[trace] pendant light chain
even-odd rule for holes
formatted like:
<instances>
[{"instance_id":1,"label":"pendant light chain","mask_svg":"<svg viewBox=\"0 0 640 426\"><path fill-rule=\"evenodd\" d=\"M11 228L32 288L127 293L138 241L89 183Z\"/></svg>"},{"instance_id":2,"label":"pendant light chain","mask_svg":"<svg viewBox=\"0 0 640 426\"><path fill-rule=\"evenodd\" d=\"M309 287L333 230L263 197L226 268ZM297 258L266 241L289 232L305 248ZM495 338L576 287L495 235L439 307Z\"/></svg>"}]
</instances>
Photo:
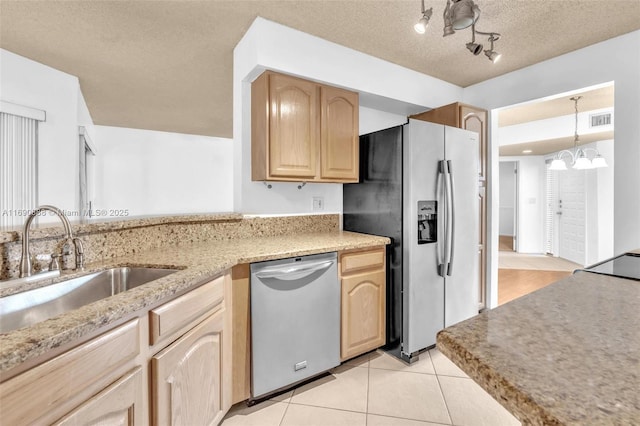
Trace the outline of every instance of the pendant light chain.
<instances>
[{"instance_id":1,"label":"pendant light chain","mask_svg":"<svg viewBox=\"0 0 640 426\"><path fill-rule=\"evenodd\" d=\"M575 117L575 122L574 143L574 148L578 148L577 147L579 141L578 128L578 101L583 96L576 96L576 97L569 98L574 101Z\"/></svg>"}]
</instances>

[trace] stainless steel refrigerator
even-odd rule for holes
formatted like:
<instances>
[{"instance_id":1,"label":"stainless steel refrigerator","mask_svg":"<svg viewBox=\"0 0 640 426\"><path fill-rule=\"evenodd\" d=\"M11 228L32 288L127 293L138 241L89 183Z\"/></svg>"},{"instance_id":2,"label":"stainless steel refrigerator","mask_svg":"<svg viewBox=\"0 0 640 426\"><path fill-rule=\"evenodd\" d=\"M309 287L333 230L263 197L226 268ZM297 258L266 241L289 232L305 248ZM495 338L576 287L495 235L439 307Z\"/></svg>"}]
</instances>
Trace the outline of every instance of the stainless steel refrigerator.
<instances>
[{"instance_id":1,"label":"stainless steel refrigerator","mask_svg":"<svg viewBox=\"0 0 640 426\"><path fill-rule=\"evenodd\" d=\"M410 119L408 124L360 136L360 178L358 184L345 184L343 190L343 228L347 230L390 237L393 242L388 246L387 261L387 341L385 349L408 362L416 361L421 350L435 345L437 331L478 314L478 161L479 147L477 134L466 130Z\"/></svg>"}]
</instances>

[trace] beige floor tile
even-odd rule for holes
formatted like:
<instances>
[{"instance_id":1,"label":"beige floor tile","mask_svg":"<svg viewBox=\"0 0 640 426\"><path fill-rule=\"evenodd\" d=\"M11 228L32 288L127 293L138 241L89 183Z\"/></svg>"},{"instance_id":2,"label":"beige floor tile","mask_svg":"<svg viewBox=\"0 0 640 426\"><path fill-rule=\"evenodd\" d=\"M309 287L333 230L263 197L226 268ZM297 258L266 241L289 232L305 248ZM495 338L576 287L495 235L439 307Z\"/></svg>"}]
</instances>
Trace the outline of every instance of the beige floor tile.
<instances>
[{"instance_id":1,"label":"beige floor tile","mask_svg":"<svg viewBox=\"0 0 640 426\"><path fill-rule=\"evenodd\" d=\"M325 408L302 405L290 404L286 412L282 421L281 426L366 426L366 414Z\"/></svg>"},{"instance_id":2,"label":"beige floor tile","mask_svg":"<svg viewBox=\"0 0 640 426\"><path fill-rule=\"evenodd\" d=\"M423 374L408 372L377 369L370 368L369 373L370 377L369 386L368 413L439 423L451 424L447 409L437 379L435 375Z\"/></svg>"},{"instance_id":3,"label":"beige floor tile","mask_svg":"<svg viewBox=\"0 0 640 426\"><path fill-rule=\"evenodd\" d=\"M317 380L294 390L294 394L291 399L291 403L346 410L361 412L366 412L367 406L368 368L348 366L349 365L343 365L332 370L332 375L320 378Z\"/></svg>"},{"instance_id":4,"label":"beige floor tile","mask_svg":"<svg viewBox=\"0 0 640 426\"><path fill-rule=\"evenodd\" d=\"M265 401L248 408L244 402L234 405L222 421L221 426L279 426L287 408L288 404L274 401Z\"/></svg>"},{"instance_id":5,"label":"beige floor tile","mask_svg":"<svg viewBox=\"0 0 640 426\"><path fill-rule=\"evenodd\" d=\"M367 426L441 426L441 424L432 423L414 420L400 418L394 417L383 416L368 414L367 417Z\"/></svg>"},{"instance_id":6,"label":"beige floor tile","mask_svg":"<svg viewBox=\"0 0 640 426\"><path fill-rule=\"evenodd\" d=\"M369 363L369 367L372 368L401 371L405 371L419 373L436 374L428 352L421 353L417 361L410 365L391 355L381 350L377 350L370 358Z\"/></svg>"},{"instance_id":7,"label":"beige floor tile","mask_svg":"<svg viewBox=\"0 0 640 426\"><path fill-rule=\"evenodd\" d=\"M442 375L459 377L468 378L468 375L458 367L450 360L438 350L434 348L434 349L429 350L430 357L437 375Z\"/></svg>"},{"instance_id":8,"label":"beige floor tile","mask_svg":"<svg viewBox=\"0 0 640 426\"><path fill-rule=\"evenodd\" d=\"M520 422L486 392L477 384L473 380L454 377L438 376L444 397L452 419L453 424L461 426L503 426L520 425Z\"/></svg>"},{"instance_id":9,"label":"beige floor tile","mask_svg":"<svg viewBox=\"0 0 640 426\"><path fill-rule=\"evenodd\" d=\"M368 365L371 353L366 353L350 360L345 361L344 364L354 366L364 367L368 367Z\"/></svg>"}]
</instances>

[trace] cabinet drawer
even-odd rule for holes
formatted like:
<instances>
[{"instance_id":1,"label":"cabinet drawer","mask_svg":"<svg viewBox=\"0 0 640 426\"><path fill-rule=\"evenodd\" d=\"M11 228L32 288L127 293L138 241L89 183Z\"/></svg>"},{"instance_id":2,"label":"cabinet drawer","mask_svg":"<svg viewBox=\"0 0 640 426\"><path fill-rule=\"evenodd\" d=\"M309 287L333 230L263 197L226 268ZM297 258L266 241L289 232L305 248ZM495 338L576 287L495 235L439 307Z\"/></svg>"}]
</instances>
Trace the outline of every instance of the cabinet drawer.
<instances>
[{"instance_id":1,"label":"cabinet drawer","mask_svg":"<svg viewBox=\"0 0 640 426\"><path fill-rule=\"evenodd\" d=\"M221 304L224 298L224 275L208 283L201 286L149 312L150 320L150 344L153 345L162 339L170 335L205 313L213 310L216 306Z\"/></svg>"},{"instance_id":2,"label":"cabinet drawer","mask_svg":"<svg viewBox=\"0 0 640 426\"><path fill-rule=\"evenodd\" d=\"M76 401L81 395L98 386L103 387L103 381L111 382L108 377L140 353L139 319L135 319L88 342L32 369L1 384L0 385L0 400L3 407L12 407L7 410L2 410L2 424L23 424L46 423L47 416L59 416L77 405Z\"/></svg>"},{"instance_id":3,"label":"cabinet drawer","mask_svg":"<svg viewBox=\"0 0 640 426\"><path fill-rule=\"evenodd\" d=\"M384 248L377 248L379 249L355 252L349 252L341 254L341 274L343 275L348 274L366 269L380 268L384 267L385 259L385 252Z\"/></svg>"}]
</instances>

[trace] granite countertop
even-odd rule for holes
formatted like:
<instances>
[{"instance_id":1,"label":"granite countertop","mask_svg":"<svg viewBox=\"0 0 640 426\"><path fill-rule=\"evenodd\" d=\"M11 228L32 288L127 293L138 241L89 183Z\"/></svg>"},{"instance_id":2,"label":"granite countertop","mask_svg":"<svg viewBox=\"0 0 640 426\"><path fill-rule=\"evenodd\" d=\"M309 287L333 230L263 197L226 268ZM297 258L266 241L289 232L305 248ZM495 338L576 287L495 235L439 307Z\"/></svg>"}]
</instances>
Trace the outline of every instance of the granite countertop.
<instances>
[{"instance_id":1,"label":"granite countertop","mask_svg":"<svg viewBox=\"0 0 640 426\"><path fill-rule=\"evenodd\" d=\"M25 362L41 356L54 349L77 340L138 311L157 305L170 297L211 279L237 264L241 264L311 254L386 245L390 242L388 238L343 231L303 234L230 240L196 244L164 247L109 261L89 264L83 274L116 266L149 266L180 269L178 272L141 286L90 304L26 328L0 334L0 374L7 372ZM61 279L43 281L36 285L50 284ZM64 274L63 279L82 274ZM31 288L35 285L31 283L19 290ZM3 296L16 290L5 290Z\"/></svg>"},{"instance_id":2,"label":"granite countertop","mask_svg":"<svg viewBox=\"0 0 640 426\"><path fill-rule=\"evenodd\" d=\"M526 425L625 425L640 424L640 282L584 272L577 272L569 277L530 294L441 331L437 337L437 347Z\"/></svg>"},{"instance_id":3,"label":"granite countertop","mask_svg":"<svg viewBox=\"0 0 640 426\"><path fill-rule=\"evenodd\" d=\"M96 220L86 223L79 223L71 221L74 236L83 235L92 232L96 232L121 229L130 229L170 223L192 223L216 221L224 222L241 221L244 215L240 213L228 212L230 213L210 213L171 215L159 215L132 217L118 217L110 219ZM64 235L64 229L59 219L39 225L31 225L29 234L32 239L41 238L50 238ZM22 240L22 226L8 230L0 230L0 243L11 242ZM46 215L52 213L45 211Z\"/></svg>"}]
</instances>

